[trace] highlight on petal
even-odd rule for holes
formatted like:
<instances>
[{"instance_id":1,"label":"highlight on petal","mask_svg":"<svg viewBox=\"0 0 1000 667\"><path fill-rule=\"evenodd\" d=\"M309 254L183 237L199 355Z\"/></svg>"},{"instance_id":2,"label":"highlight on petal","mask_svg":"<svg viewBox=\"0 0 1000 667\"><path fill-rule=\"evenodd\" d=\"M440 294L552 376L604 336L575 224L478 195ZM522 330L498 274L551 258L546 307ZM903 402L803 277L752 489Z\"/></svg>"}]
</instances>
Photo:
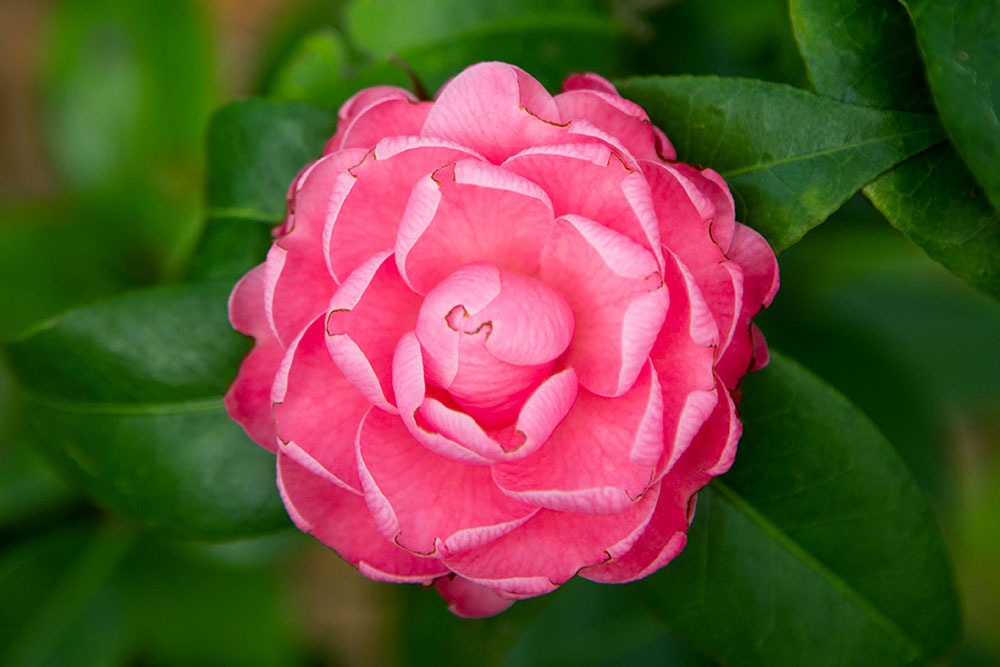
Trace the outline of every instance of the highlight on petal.
<instances>
[{"instance_id":1,"label":"highlight on petal","mask_svg":"<svg viewBox=\"0 0 1000 667\"><path fill-rule=\"evenodd\" d=\"M668 296L655 258L650 252L629 239L597 223L578 216L567 215L558 219L556 228L543 251L539 278L561 292L573 308L576 332L565 358L566 365L576 370L581 384L590 391L603 396L621 396L634 383L664 322L668 305Z\"/></svg>"},{"instance_id":2,"label":"highlight on petal","mask_svg":"<svg viewBox=\"0 0 1000 667\"><path fill-rule=\"evenodd\" d=\"M348 380L372 403L391 412L395 412L395 400L391 382L392 362L395 346L401 335L414 328L420 303L419 298L410 291L399 275L390 251L375 255L353 272L330 300L326 325L326 344L329 354Z\"/></svg>"},{"instance_id":3,"label":"highlight on petal","mask_svg":"<svg viewBox=\"0 0 1000 667\"><path fill-rule=\"evenodd\" d=\"M478 160L461 160L435 172L416 184L401 220L395 245L396 259L401 274L414 291L424 294L451 273L469 263L487 261L502 269L529 274L536 270L540 251L553 225L552 207L548 197L538 185L507 170Z\"/></svg>"},{"instance_id":4,"label":"highlight on petal","mask_svg":"<svg viewBox=\"0 0 1000 667\"><path fill-rule=\"evenodd\" d=\"M278 488L289 515L300 530L312 535L333 549L343 558L359 568L362 574L373 579L398 583L426 583L448 573L448 568L435 558L419 557L384 538L377 530L362 496L319 478L286 456L279 453L277 468Z\"/></svg>"},{"instance_id":5,"label":"highlight on petal","mask_svg":"<svg viewBox=\"0 0 1000 667\"><path fill-rule=\"evenodd\" d=\"M497 164L522 149L534 145L560 143L559 139L564 133L555 101L535 79L516 66L494 62L488 62L471 66L447 83L439 93L422 129L421 134L451 140L474 149L490 161Z\"/></svg>"},{"instance_id":6,"label":"highlight on petal","mask_svg":"<svg viewBox=\"0 0 1000 667\"><path fill-rule=\"evenodd\" d=\"M357 458L366 500L374 516L391 516L379 526L383 534L404 548L419 554L433 554L440 544L449 549L468 549L488 543L519 526L537 511L535 507L508 498L492 482L489 468L451 461L438 456L416 442L397 417L373 408L364 419L357 435Z\"/></svg>"},{"instance_id":7,"label":"highlight on petal","mask_svg":"<svg viewBox=\"0 0 1000 667\"><path fill-rule=\"evenodd\" d=\"M582 390L566 417L553 432L543 447L531 455L511 463L498 463L493 466L493 478L499 487L512 497L553 510L594 514L612 514L624 511L645 492L651 481L663 448L662 390L651 365L647 363L643 372L631 390L619 398L604 398Z\"/></svg>"}]
</instances>

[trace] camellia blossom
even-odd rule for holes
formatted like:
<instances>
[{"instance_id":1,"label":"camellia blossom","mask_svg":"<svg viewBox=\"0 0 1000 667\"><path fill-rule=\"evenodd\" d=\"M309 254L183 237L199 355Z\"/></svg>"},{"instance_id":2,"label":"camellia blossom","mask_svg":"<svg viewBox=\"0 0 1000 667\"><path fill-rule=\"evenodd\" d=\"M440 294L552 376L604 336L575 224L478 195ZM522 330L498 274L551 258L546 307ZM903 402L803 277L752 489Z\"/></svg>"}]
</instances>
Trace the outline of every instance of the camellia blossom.
<instances>
[{"instance_id":1,"label":"camellia blossom","mask_svg":"<svg viewBox=\"0 0 1000 667\"><path fill-rule=\"evenodd\" d=\"M289 186L288 212L264 263L249 271L234 288L229 304L232 326L256 340L225 400L230 414L261 445L276 453L279 492L295 525L327 544L372 580L433 583L457 615L492 616L519 599L548 593L577 574L596 582L629 582L656 572L683 549L698 490L732 465L741 428L736 408L742 376L767 363L766 343L750 319L772 300L779 282L774 254L760 234L735 221L732 196L718 173L677 162L673 146L639 106L621 97L609 82L593 74L571 76L555 97L522 69L498 62L470 66L426 102L397 87L364 89L340 108L337 132Z\"/></svg>"}]
</instances>

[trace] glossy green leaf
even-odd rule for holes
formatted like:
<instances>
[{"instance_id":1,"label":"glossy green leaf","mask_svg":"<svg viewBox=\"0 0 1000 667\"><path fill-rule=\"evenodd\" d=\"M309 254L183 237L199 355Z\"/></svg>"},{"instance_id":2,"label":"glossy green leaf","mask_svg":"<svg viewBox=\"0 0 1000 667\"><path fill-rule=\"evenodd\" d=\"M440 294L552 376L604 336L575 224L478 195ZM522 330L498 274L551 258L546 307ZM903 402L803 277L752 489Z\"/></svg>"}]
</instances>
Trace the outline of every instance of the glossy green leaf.
<instances>
[{"instance_id":1,"label":"glossy green leaf","mask_svg":"<svg viewBox=\"0 0 1000 667\"><path fill-rule=\"evenodd\" d=\"M927 108L930 103L923 68L910 21L901 5L893 0L793 0L791 7L795 32L816 90L824 95L875 107L910 110ZM995 296L1000 296L1000 225L997 214L953 148L940 146L905 161L864 188L865 194L893 225L935 259L974 286Z\"/></svg>"},{"instance_id":2,"label":"glossy green leaf","mask_svg":"<svg viewBox=\"0 0 1000 667\"><path fill-rule=\"evenodd\" d=\"M275 223L285 216L287 188L298 172L309 162L320 156L324 145L335 130L336 116L332 111L300 103L248 100L227 105L216 112L211 121L208 134L208 213L210 217L228 217Z\"/></svg>"},{"instance_id":3,"label":"glossy green leaf","mask_svg":"<svg viewBox=\"0 0 1000 667\"><path fill-rule=\"evenodd\" d=\"M226 414L221 399L250 343L231 329L226 318L227 286L210 285L161 288L136 292L71 312L44 325L28 337L6 346L7 359L20 388L25 432L92 497L103 505L170 534L210 538L241 536L274 529L286 522L274 485L273 456L256 446Z\"/></svg>"},{"instance_id":4,"label":"glossy green leaf","mask_svg":"<svg viewBox=\"0 0 1000 667\"><path fill-rule=\"evenodd\" d=\"M741 409L745 429L733 469L702 492L685 551L668 567L636 587L679 634L722 663L736 665L923 665L947 653L960 637L960 618L950 561L944 541L927 502L894 450L868 419L836 391L785 357L773 354L770 367L746 378Z\"/></svg>"},{"instance_id":5,"label":"glossy green leaf","mask_svg":"<svg viewBox=\"0 0 1000 667\"><path fill-rule=\"evenodd\" d=\"M892 224L936 260L972 285L1000 299L1000 213L993 209L959 157L951 147L942 145L908 160L866 186L864 192Z\"/></svg>"},{"instance_id":6,"label":"glossy green leaf","mask_svg":"<svg viewBox=\"0 0 1000 667\"><path fill-rule=\"evenodd\" d=\"M995 207L1000 208L1000 89L1000 23L997 19L997 4L992 0L902 0L913 21L920 49L927 67L927 78L943 123L956 148Z\"/></svg>"},{"instance_id":7,"label":"glossy green leaf","mask_svg":"<svg viewBox=\"0 0 1000 667\"><path fill-rule=\"evenodd\" d=\"M912 26L904 9L897 0L790 0L790 8L795 35L806 63L810 79L817 92L846 102L878 108L906 111L932 111L930 97Z\"/></svg>"},{"instance_id":8,"label":"glossy green leaf","mask_svg":"<svg viewBox=\"0 0 1000 667\"><path fill-rule=\"evenodd\" d=\"M735 194L738 218L760 231L777 251L788 247L829 216L866 183L904 159L940 141L942 134L935 116L878 110L837 102L787 86L751 80L680 76L636 78L623 82L621 93L642 105L673 142L681 160L710 167L721 173Z\"/></svg>"}]
</instances>

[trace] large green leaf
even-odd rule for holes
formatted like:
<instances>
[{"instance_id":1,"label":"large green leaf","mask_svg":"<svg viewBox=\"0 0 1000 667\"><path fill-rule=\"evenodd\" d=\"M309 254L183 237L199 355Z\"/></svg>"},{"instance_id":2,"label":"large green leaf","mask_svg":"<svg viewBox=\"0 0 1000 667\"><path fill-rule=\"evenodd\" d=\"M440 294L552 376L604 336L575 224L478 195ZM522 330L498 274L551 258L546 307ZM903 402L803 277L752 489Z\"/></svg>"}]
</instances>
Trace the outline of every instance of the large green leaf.
<instances>
[{"instance_id":1,"label":"large green leaf","mask_svg":"<svg viewBox=\"0 0 1000 667\"><path fill-rule=\"evenodd\" d=\"M995 207L1000 208L1000 90L1000 23L997 19L997 4L992 0L902 0L913 21L920 49L927 67L927 77L943 122L955 146Z\"/></svg>"},{"instance_id":2,"label":"large green leaf","mask_svg":"<svg viewBox=\"0 0 1000 667\"><path fill-rule=\"evenodd\" d=\"M928 108L929 96L912 26L903 8L893 0L792 0L791 9L796 35L816 90L825 95L874 107L907 110ZM997 214L954 150L942 145L905 161L864 188L865 194L895 227L925 250L933 258L973 285L1000 297L1000 225Z\"/></svg>"},{"instance_id":3,"label":"large green leaf","mask_svg":"<svg viewBox=\"0 0 1000 667\"><path fill-rule=\"evenodd\" d=\"M790 10L795 34L814 88L820 93L846 102L878 108L908 111L931 111L932 107L923 68L912 27L904 9L897 0L790 0Z\"/></svg>"},{"instance_id":4,"label":"large green leaf","mask_svg":"<svg viewBox=\"0 0 1000 667\"><path fill-rule=\"evenodd\" d=\"M723 175L734 192L739 218L762 233L777 251L788 247L832 213L866 183L904 159L940 141L942 133L934 115L884 111L837 102L792 87L751 80L682 76L635 78L622 83L621 93L642 105L673 142L681 160L711 167Z\"/></svg>"},{"instance_id":5,"label":"large green leaf","mask_svg":"<svg viewBox=\"0 0 1000 667\"><path fill-rule=\"evenodd\" d=\"M945 654L959 639L960 620L950 561L942 535L923 495L887 441L867 419L840 394L785 357L774 354L769 368L746 378L742 408L744 431L734 468L702 492L686 550L672 564L637 588L679 634L725 665L922 665Z\"/></svg>"},{"instance_id":6,"label":"large green leaf","mask_svg":"<svg viewBox=\"0 0 1000 667\"><path fill-rule=\"evenodd\" d=\"M22 421L28 435L96 501L166 533L209 538L231 537L275 529L286 521L273 482L273 457L255 445L227 416L220 400L249 344L229 327L226 317L228 286L210 285L146 289L73 311L42 326L26 338L5 346L11 370L19 385L23 408Z\"/></svg>"}]
</instances>

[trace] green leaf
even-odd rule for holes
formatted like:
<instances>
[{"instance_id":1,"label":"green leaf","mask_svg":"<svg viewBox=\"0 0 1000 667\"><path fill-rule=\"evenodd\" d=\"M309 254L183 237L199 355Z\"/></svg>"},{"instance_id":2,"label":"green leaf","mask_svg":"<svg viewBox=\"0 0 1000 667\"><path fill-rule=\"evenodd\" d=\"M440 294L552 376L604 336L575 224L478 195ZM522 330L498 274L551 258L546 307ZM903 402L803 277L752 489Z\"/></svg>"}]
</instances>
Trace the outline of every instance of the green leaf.
<instances>
[{"instance_id":1,"label":"green leaf","mask_svg":"<svg viewBox=\"0 0 1000 667\"><path fill-rule=\"evenodd\" d=\"M846 102L878 108L906 111L931 111L932 107L923 68L912 27L904 9L897 0L790 0L790 9L795 35L806 64L810 79L817 92Z\"/></svg>"},{"instance_id":2,"label":"green leaf","mask_svg":"<svg viewBox=\"0 0 1000 667\"><path fill-rule=\"evenodd\" d=\"M890 222L932 258L975 287L1000 299L1000 213L993 209L954 150L946 146L940 146L909 159L864 188L864 192Z\"/></svg>"},{"instance_id":3,"label":"green leaf","mask_svg":"<svg viewBox=\"0 0 1000 667\"><path fill-rule=\"evenodd\" d=\"M792 0L791 7L795 33L817 92L846 101L883 108L924 110L929 106L929 94L912 27L904 9L894 0ZM974 286L995 296L1000 296L1000 225L997 214L953 149L941 146L905 161L864 188L865 194L893 225L936 260Z\"/></svg>"},{"instance_id":4,"label":"green leaf","mask_svg":"<svg viewBox=\"0 0 1000 667\"><path fill-rule=\"evenodd\" d=\"M922 665L945 654L960 638L960 617L951 566L945 543L923 495L887 441L867 419L840 394L785 357L773 353L770 367L746 378L741 409L745 429L733 469L702 492L685 551L661 573L636 586L677 633L720 662L735 665Z\"/></svg>"},{"instance_id":5,"label":"green leaf","mask_svg":"<svg viewBox=\"0 0 1000 667\"><path fill-rule=\"evenodd\" d=\"M210 122L208 137L208 213L210 217L228 217L275 223L285 216L287 188L298 172L309 162L320 156L324 145L335 130L336 116L332 111L300 103L249 100L230 104L217 111Z\"/></svg>"},{"instance_id":6,"label":"green leaf","mask_svg":"<svg viewBox=\"0 0 1000 667\"><path fill-rule=\"evenodd\" d=\"M28 435L97 502L167 533L191 537L220 538L248 535L275 529L287 522L274 486L273 457L253 443L227 415L220 401L249 345L245 339L232 331L226 319L227 286L210 285L146 289L70 312L40 328L25 339L7 345L5 350L23 402L23 424Z\"/></svg>"},{"instance_id":7,"label":"green leaf","mask_svg":"<svg viewBox=\"0 0 1000 667\"><path fill-rule=\"evenodd\" d=\"M935 117L924 114L882 111L837 102L784 85L749 80L683 76L627 79L621 86L622 94L642 105L673 142L681 160L707 166L719 171L733 190L739 218L762 233L777 251L797 242L811 228L818 225L866 183L904 159L940 141L942 135Z\"/></svg>"},{"instance_id":8,"label":"green leaf","mask_svg":"<svg viewBox=\"0 0 1000 667\"><path fill-rule=\"evenodd\" d=\"M927 67L927 78L943 123L956 148L984 190L995 208L1000 208L1000 89L1000 24L997 20L996 3L992 0L901 0L912 18L921 52Z\"/></svg>"}]
</instances>

